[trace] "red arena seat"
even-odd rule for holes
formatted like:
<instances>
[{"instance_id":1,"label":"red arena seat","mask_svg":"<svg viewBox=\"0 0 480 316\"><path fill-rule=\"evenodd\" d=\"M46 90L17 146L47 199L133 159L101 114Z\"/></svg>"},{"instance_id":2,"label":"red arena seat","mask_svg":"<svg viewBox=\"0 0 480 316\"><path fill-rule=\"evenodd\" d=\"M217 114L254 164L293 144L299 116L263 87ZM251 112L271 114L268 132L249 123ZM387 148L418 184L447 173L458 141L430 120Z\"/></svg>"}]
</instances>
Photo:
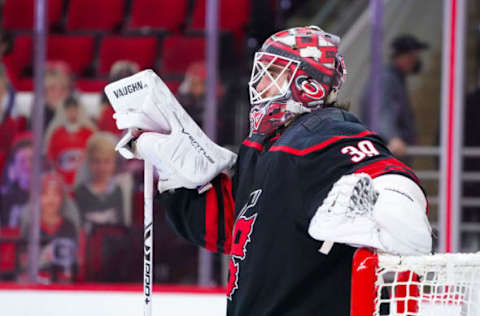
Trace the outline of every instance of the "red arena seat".
<instances>
[{"instance_id":1,"label":"red arena seat","mask_svg":"<svg viewBox=\"0 0 480 316\"><path fill-rule=\"evenodd\" d=\"M71 36L57 35L48 37L48 42L47 59L52 61L59 60L66 62L75 74L80 75L84 73L92 63L94 56L94 38L89 36Z\"/></svg>"},{"instance_id":2,"label":"red arena seat","mask_svg":"<svg viewBox=\"0 0 480 316\"><path fill-rule=\"evenodd\" d=\"M7 29L18 30L29 30L33 29L34 21L34 0L6 0L2 9L2 26ZM58 23L62 16L63 0L48 0L48 26L50 27Z\"/></svg>"},{"instance_id":3,"label":"red arena seat","mask_svg":"<svg viewBox=\"0 0 480 316\"><path fill-rule=\"evenodd\" d=\"M183 75L190 64L196 61L200 61L205 59L205 41L204 37L198 37L170 36L165 39L163 43L162 54L162 61L161 72L163 73Z\"/></svg>"},{"instance_id":4,"label":"red arena seat","mask_svg":"<svg viewBox=\"0 0 480 316\"><path fill-rule=\"evenodd\" d=\"M124 280L125 276L118 275L119 271L126 271L123 268L115 266L114 263L121 259L127 262L132 258L127 249L132 246L132 243L126 227L118 225L93 225L92 231L86 239L85 260L85 276L87 281L111 282L114 280Z\"/></svg>"},{"instance_id":5,"label":"red arena seat","mask_svg":"<svg viewBox=\"0 0 480 316\"><path fill-rule=\"evenodd\" d=\"M181 83L180 81L172 80L165 80L165 83L166 85L174 95L176 95L178 91L178 89Z\"/></svg>"},{"instance_id":6,"label":"red arena seat","mask_svg":"<svg viewBox=\"0 0 480 316\"><path fill-rule=\"evenodd\" d=\"M140 66L140 69L153 68L155 60L157 41L155 37L133 37L111 36L103 39L100 50L100 56L99 73L106 74L110 71L112 64L119 60L127 60L135 62Z\"/></svg>"},{"instance_id":7,"label":"red arena seat","mask_svg":"<svg viewBox=\"0 0 480 316\"><path fill-rule=\"evenodd\" d=\"M5 65L7 69L9 77L13 84L15 88L20 89L20 85L21 77L23 77L26 69L32 66L32 62L33 57L32 50L33 44L31 36L17 36L14 40L14 44L12 52L3 58L2 61Z\"/></svg>"},{"instance_id":8,"label":"red arena seat","mask_svg":"<svg viewBox=\"0 0 480 316\"><path fill-rule=\"evenodd\" d=\"M70 0L67 16L67 30L88 30L111 31L119 28L122 22L125 8L125 0Z\"/></svg>"},{"instance_id":9,"label":"red arena seat","mask_svg":"<svg viewBox=\"0 0 480 316\"><path fill-rule=\"evenodd\" d=\"M47 60L51 61L56 60L61 60L66 62L71 68L73 72L80 74L92 61L94 53L94 38L87 36L70 36L54 35L47 38ZM14 47L12 52L4 58L4 62L18 75L22 75L26 68L32 66L33 60L33 40L31 36L17 36L14 41Z\"/></svg>"},{"instance_id":10,"label":"red arena seat","mask_svg":"<svg viewBox=\"0 0 480 316\"><path fill-rule=\"evenodd\" d=\"M90 93L99 93L103 92L103 90L108 83L108 81L104 79L80 79L75 81L75 88L83 92Z\"/></svg>"},{"instance_id":11,"label":"red arena seat","mask_svg":"<svg viewBox=\"0 0 480 316\"><path fill-rule=\"evenodd\" d=\"M51 61L60 60L66 62L71 68L74 73L81 75L92 63L94 56L94 41L93 37L85 36L66 36L57 35L53 36L49 36L47 40L47 60ZM24 76L32 75L33 57L33 41L32 36L17 36L14 41L13 51L2 59L7 68L9 76L16 89L24 91L33 89L32 78Z\"/></svg>"},{"instance_id":12,"label":"red arena seat","mask_svg":"<svg viewBox=\"0 0 480 316\"><path fill-rule=\"evenodd\" d=\"M158 29L165 29L170 31L174 31L178 29L185 19L187 8L187 0L134 0L133 3L129 27L133 29L145 28Z\"/></svg>"},{"instance_id":13,"label":"red arena seat","mask_svg":"<svg viewBox=\"0 0 480 316\"><path fill-rule=\"evenodd\" d=\"M18 269L18 249L21 242L20 237L20 229L16 228L0 228L0 254L1 252L0 261L0 277L13 277L16 273Z\"/></svg>"},{"instance_id":14,"label":"red arena seat","mask_svg":"<svg viewBox=\"0 0 480 316\"><path fill-rule=\"evenodd\" d=\"M244 26L248 23L250 6L250 0L223 0L219 2L219 25L221 30L232 30L230 31L242 30ZM206 0L197 0L193 15L191 28L195 30L205 30Z\"/></svg>"}]
</instances>

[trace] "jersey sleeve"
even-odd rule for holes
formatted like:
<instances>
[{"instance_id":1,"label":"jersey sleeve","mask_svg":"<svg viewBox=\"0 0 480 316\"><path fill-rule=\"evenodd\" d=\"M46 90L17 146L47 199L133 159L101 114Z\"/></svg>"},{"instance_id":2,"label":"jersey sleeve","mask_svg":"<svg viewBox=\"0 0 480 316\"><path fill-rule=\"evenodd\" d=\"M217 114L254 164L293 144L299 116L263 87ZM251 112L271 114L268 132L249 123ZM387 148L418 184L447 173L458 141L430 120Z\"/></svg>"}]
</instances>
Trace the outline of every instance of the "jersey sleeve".
<instances>
[{"instance_id":1,"label":"jersey sleeve","mask_svg":"<svg viewBox=\"0 0 480 316\"><path fill-rule=\"evenodd\" d=\"M303 195L305 198L303 210L303 224L307 225L317 209L322 203L333 186L342 176L355 173L368 173L373 179L384 174L398 174L408 177L420 185L418 180L411 168L401 162L392 156L381 139L373 134L371 135L356 137L346 137L330 143L324 148L312 152L296 159L299 166Z\"/></svg>"},{"instance_id":2,"label":"jersey sleeve","mask_svg":"<svg viewBox=\"0 0 480 316\"><path fill-rule=\"evenodd\" d=\"M189 241L197 245L214 252L226 253L230 253L230 249L234 216L234 202L232 190L232 182L226 174L221 174L211 181L212 187L203 193L199 194L197 190L183 189L179 189L172 193L164 193L162 195L166 208L167 217L169 222L179 234Z\"/></svg>"}]
</instances>

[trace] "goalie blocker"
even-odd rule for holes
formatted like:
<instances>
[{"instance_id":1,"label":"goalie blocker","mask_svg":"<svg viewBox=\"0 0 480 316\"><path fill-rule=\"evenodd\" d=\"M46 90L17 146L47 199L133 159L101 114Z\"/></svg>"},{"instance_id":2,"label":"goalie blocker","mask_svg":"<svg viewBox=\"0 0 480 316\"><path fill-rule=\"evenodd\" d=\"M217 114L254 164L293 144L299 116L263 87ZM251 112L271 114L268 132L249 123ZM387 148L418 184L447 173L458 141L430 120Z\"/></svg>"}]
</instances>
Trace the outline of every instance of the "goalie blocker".
<instances>
[{"instance_id":1,"label":"goalie blocker","mask_svg":"<svg viewBox=\"0 0 480 316\"><path fill-rule=\"evenodd\" d=\"M121 155L128 159L139 158L150 162L156 167L159 173L158 188L160 192L183 187L192 189L201 187L210 181L221 172L232 167L237 156L228 150L217 145L208 138L182 107L162 80L151 70L146 70L110 84L105 89L106 94L115 111L114 118L119 129L128 129L126 133L117 145L117 149Z\"/></svg>"}]
</instances>

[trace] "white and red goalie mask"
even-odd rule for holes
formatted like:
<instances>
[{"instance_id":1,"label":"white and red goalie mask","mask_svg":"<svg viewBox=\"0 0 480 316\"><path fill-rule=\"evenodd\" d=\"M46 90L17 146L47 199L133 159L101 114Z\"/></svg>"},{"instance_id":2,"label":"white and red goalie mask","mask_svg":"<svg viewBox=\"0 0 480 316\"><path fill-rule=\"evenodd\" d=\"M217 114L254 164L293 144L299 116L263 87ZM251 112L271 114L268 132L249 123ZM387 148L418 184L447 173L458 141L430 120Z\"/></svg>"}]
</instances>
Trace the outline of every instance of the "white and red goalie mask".
<instances>
[{"instance_id":1,"label":"white and red goalie mask","mask_svg":"<svg viewBox=\"0 0 480 316\"><path fill-rule=\"evenodd\" d=\"M255 55L249 86L251 108L250 115L250 135L257 134L269 134L291 121L300 114L312 111L334 102L338 91L346 78L346 71L342 56L338 54L339 37L325 32L316 26L293 28L276 33L266 40L262 47Z\"/></svg>"}]
</instances>

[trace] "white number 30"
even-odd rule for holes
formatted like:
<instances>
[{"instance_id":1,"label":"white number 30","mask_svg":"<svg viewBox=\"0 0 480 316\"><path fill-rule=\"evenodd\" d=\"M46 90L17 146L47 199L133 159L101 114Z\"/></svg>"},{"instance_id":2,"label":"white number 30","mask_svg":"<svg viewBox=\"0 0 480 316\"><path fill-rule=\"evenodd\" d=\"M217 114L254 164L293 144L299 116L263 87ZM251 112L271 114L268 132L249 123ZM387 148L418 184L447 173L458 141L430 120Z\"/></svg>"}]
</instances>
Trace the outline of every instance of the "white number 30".
<instances>
[{"instance_id":1,"label":"white number 30","mask_svg":"<svg viewBox=\"0 0 480 316\"><path fill-rule=\"evenodd\" d=\"M379 155L378 151L375 147L372 142L367 140L364 140L357 143L357 146L347 146L342 148L341 151L342 154L349 154L351 157L351 161L355 163L357 163L368 157Z\"/></svg>"}]
</instances>

